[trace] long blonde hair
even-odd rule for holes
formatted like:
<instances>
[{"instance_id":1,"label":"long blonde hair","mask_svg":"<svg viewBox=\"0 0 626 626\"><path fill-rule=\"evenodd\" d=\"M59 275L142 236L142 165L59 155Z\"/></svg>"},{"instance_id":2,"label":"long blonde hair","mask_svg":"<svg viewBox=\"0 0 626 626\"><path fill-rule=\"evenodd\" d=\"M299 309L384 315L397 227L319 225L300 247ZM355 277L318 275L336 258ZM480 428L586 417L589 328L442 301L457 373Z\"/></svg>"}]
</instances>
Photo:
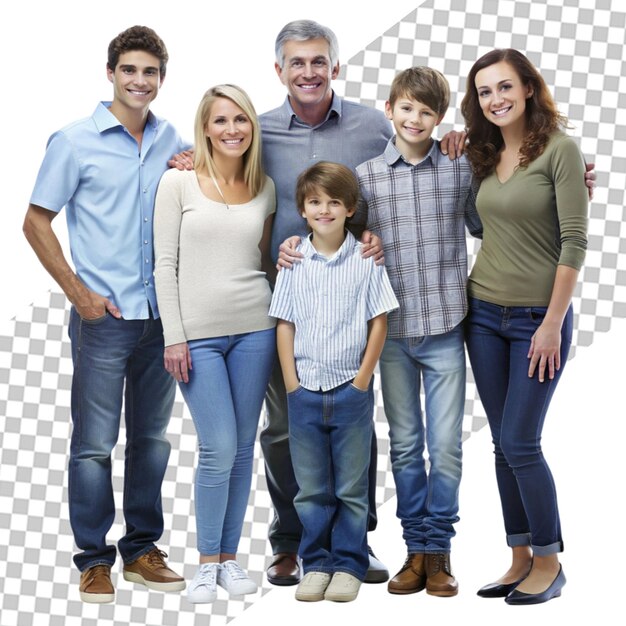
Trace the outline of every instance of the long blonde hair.
<instances>
[{"instance_id":1,"label":"long blonde hair","mask_svg":"<svg viewBox=\"0 0 626 626\"><path fill-rule=\"evenodd\" d=\"M251 144L244 156L244 180L252 196L256 196L262 189L265 181L261 155L261 135L258 117L250 99L246 92L238 86L230 84L222 84L210 88L204 95L197 109L194 127L195 142L194 163L194 170L199 171L206 169L210 175L216 176L216 169L212 154L212 147L209 139L206 135L206 129L213 104L217 98L227 98L242 109L251 122L253 131Z\"/></svg>"}]
</instances>

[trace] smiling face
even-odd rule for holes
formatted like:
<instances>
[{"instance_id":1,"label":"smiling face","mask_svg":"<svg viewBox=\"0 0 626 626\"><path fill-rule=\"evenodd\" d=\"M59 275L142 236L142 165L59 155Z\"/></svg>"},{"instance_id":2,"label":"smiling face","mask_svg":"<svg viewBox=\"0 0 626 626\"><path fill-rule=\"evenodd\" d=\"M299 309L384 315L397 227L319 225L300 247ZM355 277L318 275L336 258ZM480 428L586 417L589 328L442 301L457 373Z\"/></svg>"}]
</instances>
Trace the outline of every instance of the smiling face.
<instances>
[{"instance_id":1,"label":"smiling face","mask_svg":"<svg viewBox=\"0 0 626 626\"><path fill-rule=\"evenodd\" d=\"M517 126L525 127L526 100L532 96L532 88L523 84L522 80L513 66L505 61L500 61L484 68L477 72L475 79L475 84L479 103L485 117L492 123L501 128Z\"/></svg>"},{"instance_id":2,"label":"smiling face","mask_svg":"<svg viewBox=\"0 0 626 626\"><path fill-rule=\"evenodd\" d=\"M251 121L244 111L230 99L225 97L218 97L212 104L205 129L206 135L211 145L213 159L219 159L219 155L231 158L239 158L243 156L250 146L253 138L253 126Z\"/></svg>"},{"instance_id":3,"label":"smiling face","mask_svg":"<svg viewBox=\"0 0 626 626\"><path fill-rule=\"evenodd\" d=\"M410 158L414 156L425 157L431 145L431 136L435 128L441 121L442 117L425 104L407 96L402 96L397 99L392 106L389 101L385 104L386 117L392 121L396 134L396 146L403 156Z\"/></svg>"},{"instance_id":4,"label":"smiling face","mask_svg":"<svg viewBox=\"0 0 626 626\"><path fill-rule=\"evenodd\" d=\"M143 50L134 50L120 54L118 62L114 69L107 68L107 74L109 81L113 83L114 91L112 110L125 113L146 113L151 103L156 97L164 79L159 70L160 62L157 57Z\"/></svg>"},{"instance_id":5,"label":"smiling face","mask_svg":"<svg viewBox=\"0 0 626 626\"><path fill-rule=\"evenodd\" d=\"M290 40L284 43L283 50L284 61L282 69L279 64L275 64L276 71L281 81L287 88L292 106L297 115L300 109L330 106L332 98L331 80L337 77L339 70L339 62L333 67L330 59L328 42L323 38L302 41Z\"/></svg>"},{"instance_id":6,"label":"smiling face","mask_svg":"<svg viewBox=\"0 0 626 626\"><path fill-rule=\"evenodd\" d=\"M320 187L315 187L304 197L304 207L301 213L306 220L313 233L326 237L330 235L338 235L343 234L346 219L355 213L356 208L347 208L344 201L338 198L334 198L329 195Z\"/></svg>"}]
</instances>

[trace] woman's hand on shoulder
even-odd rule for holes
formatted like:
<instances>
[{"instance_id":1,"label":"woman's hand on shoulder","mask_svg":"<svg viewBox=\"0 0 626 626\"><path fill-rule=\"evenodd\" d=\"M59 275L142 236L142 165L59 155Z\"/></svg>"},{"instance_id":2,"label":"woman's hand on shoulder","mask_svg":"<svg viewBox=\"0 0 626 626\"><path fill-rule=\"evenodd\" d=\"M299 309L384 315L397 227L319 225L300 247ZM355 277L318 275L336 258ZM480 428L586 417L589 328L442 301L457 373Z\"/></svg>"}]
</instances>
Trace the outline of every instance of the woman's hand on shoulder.
<instances>
[{"instance_id":1,"label":"woman's hand on shoulder","mask_svg":"<svg viewBox=\"0 0 626 626\"><path fill-rule=\"evenodd\" d=\"M189 372L192 368L191 356L187 342L182 342L165 347L164 352L164 365L169 374L177 381L187 383L189 382Z\"/></svg>"}]
</instances>

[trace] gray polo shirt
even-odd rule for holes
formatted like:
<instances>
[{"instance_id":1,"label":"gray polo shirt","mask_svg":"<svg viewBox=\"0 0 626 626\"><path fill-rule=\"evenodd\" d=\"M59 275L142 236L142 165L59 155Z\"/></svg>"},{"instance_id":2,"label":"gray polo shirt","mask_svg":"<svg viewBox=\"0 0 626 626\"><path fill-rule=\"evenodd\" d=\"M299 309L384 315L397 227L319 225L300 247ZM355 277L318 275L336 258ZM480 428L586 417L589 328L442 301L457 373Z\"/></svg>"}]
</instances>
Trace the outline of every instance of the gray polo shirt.
<instances>
[{"instance_id":1,"label":"gray polo shirt","mask_svg":"<svg viewBox=\"0 0 626 626\"><path fill-rule=\"evenodd\" d=\"M392 133L391 126L382 112L360 104L345 100L334 94L331 106L326 117L319 125L311 127L297 118L287 97L281 106L260 116L263 144L263 159L266 174L275 182L277 206L272 235L271 249L272 259L276 261L279 245L291 235L307 235L306 221L302 218L295 204L295 189L297 178L302 171L314 164L323 160L341 163L355 171L357 165L375 157L383 152Z\"/></svg>"}]
</instances>

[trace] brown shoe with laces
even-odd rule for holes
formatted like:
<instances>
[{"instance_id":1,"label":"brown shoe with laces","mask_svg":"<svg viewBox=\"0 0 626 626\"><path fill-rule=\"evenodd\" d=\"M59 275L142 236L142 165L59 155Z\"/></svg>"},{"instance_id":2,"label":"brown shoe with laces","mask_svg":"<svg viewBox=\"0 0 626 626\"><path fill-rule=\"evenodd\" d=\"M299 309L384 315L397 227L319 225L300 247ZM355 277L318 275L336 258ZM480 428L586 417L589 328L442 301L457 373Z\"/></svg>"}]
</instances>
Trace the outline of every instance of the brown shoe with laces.
<instances>
[{"instance_id":1,"label":"brown shoe with laces","mask_svg":"<svg viewBox=\"0 0 626 626\"><path fill-rule=\"evenodd\" d=\"M167 554L155 547L154 549L140 557L131 563L126 563L123 568L123 575L125 580L137 583L142 584L151 589L161 591L182 591L185 587L185 580L168 567L165 560Z\"/></svg>"},{"instance_id":2,"label":"brown shoe with laces","mask_svg":"<svg viewBox=\"0 0 626 626\"><path fill-rule=\"evenodd\" d=\"M450 553L425 554L426 592L431 595L443 597L448 597L457 595L458 591L458 584L451 571L450 558Z\"/></svg>"},{"instance_id":3,"label":"brown shoe with laces","mask_svg":"<svg viewBox=\"0 0 626 626\"><path fill-rule=\"evenodd\" d=\"M98 564L81 572L79 590L81 601L88 603L108 603L114 601L115 591L110 576L111 566L104 564Z\"/></svg>"},{"instance_id":4,"label":"brown shoe with laces","mask_svg":"<svg viewBox=\"0 0 626 626\"><path fill-rule=\"evenodd\" d=\"M426 576L424 568L424 559L425 555L422 553L409 553L401 569L388 583L388 592L394 594L407 594L419 592L425 588L426 582Z\"/></svg>"}]
</instances>

